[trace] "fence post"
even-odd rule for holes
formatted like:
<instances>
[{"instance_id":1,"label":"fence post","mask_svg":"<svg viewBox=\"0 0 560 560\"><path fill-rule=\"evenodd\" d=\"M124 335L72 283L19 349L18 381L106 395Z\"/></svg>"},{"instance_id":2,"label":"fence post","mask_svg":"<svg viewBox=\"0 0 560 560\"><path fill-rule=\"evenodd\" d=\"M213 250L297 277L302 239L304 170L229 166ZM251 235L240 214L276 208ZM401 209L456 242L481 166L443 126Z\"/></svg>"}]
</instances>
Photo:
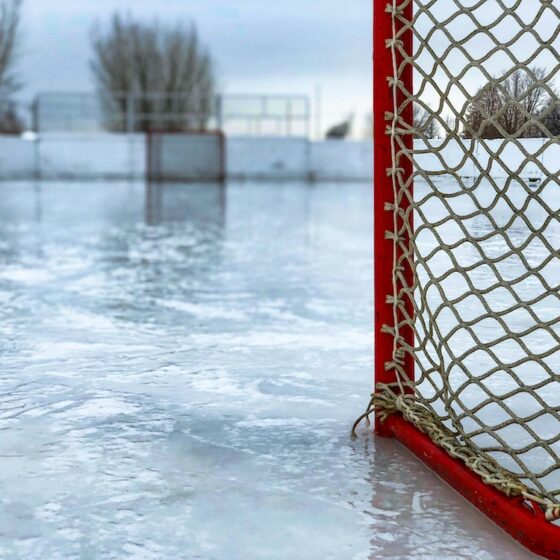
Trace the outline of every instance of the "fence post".
<instances>
[{"instance_id":1,"label":"fence post","mask_svg":"<svg viewBox=\"0 0 560 560\"><path fill-rule=\"evenodd\" d=\"M135 116L134 97L134 93L130 92L126 94L126 132L131 133L135 131Z\"/></svg>"},{"instance_id":2,"label":"fence post","mask_svg":"<svg viewBox=\"0 0 560 560\"><path fill-rule=\"evenodd\" d=\"M223 130L224 123L223 106L223 99L221 95L216 95L215 102L215 107L217 123L217 129L221 131Z\"/></svg>"},{"instance_id":3,"label":"fence post","mask_svg":"<svg viewBox=\"0 0 560 560\"><path fill-rule=\"evenodd\" d=\"M40 132L40 126L39 103L39 99L36 95L31 103L31 109L32 121L31 125L33 132L38 133Z\"/></svg>"}]
</instances>

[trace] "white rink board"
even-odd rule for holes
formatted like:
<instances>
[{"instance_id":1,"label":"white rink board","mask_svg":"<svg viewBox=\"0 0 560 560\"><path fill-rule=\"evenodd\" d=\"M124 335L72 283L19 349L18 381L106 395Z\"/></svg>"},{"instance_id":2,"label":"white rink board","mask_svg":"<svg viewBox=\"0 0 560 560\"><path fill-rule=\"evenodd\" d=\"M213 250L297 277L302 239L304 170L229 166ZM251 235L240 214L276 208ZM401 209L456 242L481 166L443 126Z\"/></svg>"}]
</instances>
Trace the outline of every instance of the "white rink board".
<instances>
[{"instance_id":1,"label":"white rink board","mask_svg":"<svg viewBox=\"0 0 560 560\"><path fill-rule=\"evenodd\" d=\"M37 162L37 172L40 177L46 179L115 179L140 178L145 176L146 167L145 146L145 135L139 134L72 133L48 133L41 135L37 141L39 158Z\"/></svg>"},{"instance_id":2,"label":"white rink board","mask_svg":"<svg viewBox=\"0 0 560 560\"><path fill-rule=\"evenodd\" d=\"M249 180L253 179L262 180L282 180L307 179L309 172L309 142L302 138L277 138L273 137L255 138L234 137L227 140L227 149L226 156L228 175L230 179Z\"/></svg>"},{"instance_id":3,"label":"white rink board","mask_svg":"<svg viewBox=\"0 0 560 560\"><path fill-rule=\"evenodd\" d=\"M0 179L31 179L35 176L36 162L36 145L34 141L18 137L0 135Z\"/></svg>"},{"instance_id":4,"label":"white rink board","mask_svg":"<svg viewBox=\"0 0 560 560\"><path fill-rule=\"evenodd\" d=\"M336 181L373 180L373 156L372 143L365 141L348 141L327 140L311 143L310 160L310 178L317 181L326 180Z\"/></svg>"},{"instance_id":5,"label":"white rink board","mask_svg":"<svg viewBox=\"0 0 560 560\"><path fill-rule=\"evenodd\" d=\"M150 179L170 181L220 181L225 175L224 162L225 164L224 139L221 134L205 133L161 133L157 132L148 136L146 149L148 166L147 174Z\"/></svg>"},{"instance_id":6,"label":"white rink board","mask_svg":"<svg viewBox=\"0 0 560 560\"><path fill-rule=\"evenodd\" d=\"M0 180L44 178L53 179L103 179L112 178L125 179L144 178L146 173L146 140L144 134L74 133L44 133L35 141L17 137L0 137ZM226 139L225 170L229 179L266 180L305 180L309 179L331 181L372 180L372 143L368 141L330 141L310 142L302 138L255 138L231 137ZM477 170L473 163L464 162L466 140L448 142L436 139L427 146L416 140L417 158L428 172L441 170L441 164L431 147L438 148L443 146L441 154L447 163L455 167L455 172L462 177L476 177ZM519 171L523 180L542 178L543 170L538 164L530 163L522 167L523 154L513 146L507 146L503 152L504 166L493 162L490 168L492 176L505 179L510 170ZM560 144L551 145L540 155L543 139L523 139L519 141L529 154L537 154L541 166L552 175L560 173ZM474 148L480 165L484 167L488 165L490 155L498 153L503 147L500 139L475 143Z\"/></svg>"}]
</instances>

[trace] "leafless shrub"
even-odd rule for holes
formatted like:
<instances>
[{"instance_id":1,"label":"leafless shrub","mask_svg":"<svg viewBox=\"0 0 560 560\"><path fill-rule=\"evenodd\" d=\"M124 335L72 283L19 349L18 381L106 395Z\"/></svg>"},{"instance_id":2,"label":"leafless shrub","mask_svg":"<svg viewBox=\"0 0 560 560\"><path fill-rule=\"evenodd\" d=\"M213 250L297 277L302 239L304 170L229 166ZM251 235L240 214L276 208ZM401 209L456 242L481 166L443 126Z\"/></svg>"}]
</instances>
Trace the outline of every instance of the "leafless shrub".
<instances>
[{"instance_id":1,"label":"leafless shrub","mask_svg":"<svg viewBox=\"0 0 560 560\"><path fill-rule=\"evenodd\" d=\"M550 96L541 113L541 117L544 127L544 131L543 136L551 136L555 137L560 136L560 99L556 93Z\"/></svg>"},{"instance_id":2,"label":"leafless shrub","mask_svg":"<svg viewBox=\"0 0 560 560\"><path fill-rule=\"evenodd\" d=\"M342 140L346 138L351 134L354 116L351 113L347 119L329 128L326 133L326 138L333 139Z\"/></svg>"},{"instance_id":3,"label":"leafless shrub","mask_svg":"<svg viewBox=\"0 0 560 560\"><path fill-rule=\"evenodd\" d=\"M501 110L503 106L503 99L497 86L490 83L479 89L477 93L472 100L467 111L466 124L464 135L468 138L478 138L493 139L503 137L497 126L499 122L498 114Z\"/></svg>"},{"instance_id":4,"label":"leafless shrub","mask_svg":"<svg viewBox=\"0 0 560 560\"><path fill-rule=\"evenodd\" d=\"M20 85L17 79L14 68L18 52L19 36L21 17L21 0L0 0L0 96L7 97L11 95L19 89Z\"/></svg>"},{"instance_id":5,"label":"leafless shrub","mask_svg":"<svg viewBox=\"0 0 560 560\"><path fill-rule=\"evenodd\" d=\"M17 105L10 101L0 101L0 134L12 134L14 135L23 133L24 128L23 123L18 114Z\"/></svg>"},{"instance_id":6,"label":"leafless shrub","mask_svg":"<svg viewBox=\"0 0 560 560\"><path fill-rule=\"evenodd\" d=\"M535 126L535 121L539 116L549 96L546 88L543 83L546 73L544 68L536 67L528 70L518 70L504 81L504 111L501 119L502 125L507 134L523 137L534 137L542 134L539 128Z\"/></svg>"},{"instance_id":7,"label":"leafless shrub","mask_svg":"<svg viewBox=\"0 0 560 560\"><path fill-rule=\"evenodd\" d=\"M159 129L172 130L204 130L214 110L215 88L215 74L213 61L207 49L202 45L195 24L167 27L157 22L149 23L138 22L115 14L109 26L105 31L98 27L93 31L93 55L91 65L97 84L105 115L112 130L126 130L130 125L129 117L132 112L135 116L133 129L139 131Z\"/></svg>"},{"instance_id":8,"label":"leafless shrub","mask_svg":"<svg viewBox=\"0 0 560 560\"><path fill-rule=\"evenodd\" d=\"M439 126L434 115L419 105L414 105L413 112L413 117L414 127L420 138L432 139L437 137L439 133Z\"/></svg>"},{"instance_id":9,"label":"leafless shrub","mask_svg":"<svg viewBox=\"0 0 560 560\"><path fill-rule=\"evenodd\" d=\"M17 134L21 132L23 127L16 110L15 105L9 98L19 89L20 85L15 72L15 65L18 53L20 24L21 20L21 0L0 0L0 134Z\"/></svg>"},{"instance_id":10,"label":"leafless shrub","mask_svg":"<svg viewBox=\"0 0 560 560\"><path fill-rule=\"evenodd\" d=\"M467 113L465 132L466 137L484 138L489 139L507 136L526 137L533 137L542 136L542 129L538 124L543 109L549 102L550 96L549 91L544 82L546 70L540 67L517 70L502 80L494 80L481 88L471 101Z\"/></svg>"}]
</instances>

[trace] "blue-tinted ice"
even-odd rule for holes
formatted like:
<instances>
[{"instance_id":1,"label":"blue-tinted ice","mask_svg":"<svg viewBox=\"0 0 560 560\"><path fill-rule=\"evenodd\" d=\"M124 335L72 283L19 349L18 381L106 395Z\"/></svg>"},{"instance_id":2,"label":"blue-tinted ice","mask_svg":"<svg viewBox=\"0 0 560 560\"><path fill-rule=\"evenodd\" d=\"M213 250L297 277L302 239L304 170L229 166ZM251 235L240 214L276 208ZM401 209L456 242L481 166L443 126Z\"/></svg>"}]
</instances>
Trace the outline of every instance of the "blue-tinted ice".
<instances>
[{"instance_id":1,"label":"blue-tinted ice","mask_svg":"<svg viewBox=\"0 0 560 560\"><path fill-rule=\"evenodd\" d=\"M369 184L290 184L171 185L147 188L141 183L8 183L0 185L0 558L32 560L82 559L359 560L383 558L494 559L530 557L394 443L364 436L354 442L348 437L352 421L365 408L372 383L372 198Z\"/></svg>"}]
</instances>

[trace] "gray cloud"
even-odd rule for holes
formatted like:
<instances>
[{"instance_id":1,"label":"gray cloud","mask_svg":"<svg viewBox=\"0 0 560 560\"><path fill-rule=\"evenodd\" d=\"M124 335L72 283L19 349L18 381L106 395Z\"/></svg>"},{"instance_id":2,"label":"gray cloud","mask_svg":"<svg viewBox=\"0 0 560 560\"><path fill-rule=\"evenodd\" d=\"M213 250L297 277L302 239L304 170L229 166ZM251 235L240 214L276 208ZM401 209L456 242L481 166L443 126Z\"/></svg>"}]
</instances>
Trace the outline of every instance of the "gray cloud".
<instances>
[{"instance_id":1,"label":"gray cloud","mask_svg":"<svg viewBox=\"0 0 560 560\"><path fill-rule=\"evenodd\" d=\"M228 91L278 91L311 92L317 83L323 86L327 118L335 119L353 109L368 110L371 87L371 3L367 0L286 0L279 2L266 0L92 0L25 0L24 49L20 67L27 95L39 90L87 90L93 87L88 65L90 30L95 23L106 21L114 10L131 13L134 17L169 21L194 19L198 25L202 36L213 52L217 61L223 86Z\"/></svg>"}]
</instances>

